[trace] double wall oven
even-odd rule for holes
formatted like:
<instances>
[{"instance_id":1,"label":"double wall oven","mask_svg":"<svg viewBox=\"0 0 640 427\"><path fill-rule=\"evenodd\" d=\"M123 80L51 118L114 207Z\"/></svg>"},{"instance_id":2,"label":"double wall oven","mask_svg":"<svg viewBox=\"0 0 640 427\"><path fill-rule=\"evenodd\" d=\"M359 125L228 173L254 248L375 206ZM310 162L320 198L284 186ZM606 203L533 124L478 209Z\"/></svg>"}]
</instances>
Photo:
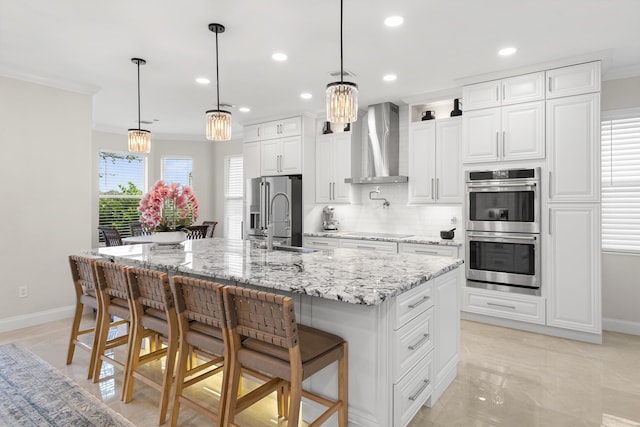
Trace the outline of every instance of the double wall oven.
<instances>
[{"instance_id":1,"label":"double wall oven","mask_svg":"<svg viewBox=\"0 0 640 427\"><path fill-rule=\"evenodd\" d=\"M466 257L466 266L467 286L536 295L540 295L541 277L540 252L540 168L485 171L470 171L466 173L467 216Z\"/></svg>"}]
</instances>

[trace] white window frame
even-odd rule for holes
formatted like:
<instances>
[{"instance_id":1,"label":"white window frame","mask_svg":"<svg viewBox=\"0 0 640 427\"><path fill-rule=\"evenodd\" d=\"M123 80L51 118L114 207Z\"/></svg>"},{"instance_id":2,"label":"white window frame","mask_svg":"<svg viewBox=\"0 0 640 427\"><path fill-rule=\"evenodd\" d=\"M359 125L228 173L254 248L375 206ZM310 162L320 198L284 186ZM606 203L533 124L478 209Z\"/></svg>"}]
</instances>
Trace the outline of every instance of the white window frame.
<instances>
[{"instance_id":1,"label":"white window frame","mask_svg":"<svg viewBox=\"0 0 640 427\"><path fill-rule=\"evenodd\" d=\"M242 240L242 224L243 216L242 218L244 194L243 175L242 169L240 172L239 194L229 194L230 178L230 162L233 160L239 161L240 168L243 168L243 154L236 154L232 155L226 155L224 159L224 221L224 238ZM233 222L230 218L232 214L236 217L239 217L240 225L239 236L231 236L231 228ZM234 209L234 213L229 212ZM232 203L234 206L230 206Z\"/></svg>"},{"instance_id":2,"label":"white window frame","mask_svg":"<svg viewBox=\"0 0 640 427\"><path fill-rule=\"evenodd\" d=\"M608 236L607 230L615 230L615 226L608 224L614 224L610 216L611 204L606 203L609 199L613 203L613 197L608 197L607 194L612 195L620 193L609 189L621 189L626 188L638 195L638 199L637 203L640 203L640 172L637 182L632 180L632 185L616 185L611 182L605 182L605 179L612 173L605 173L604 168L607 166L604 151L608 145L604 133L605 123L614 120L622 120L632 118L637 118L640 123L640 107L634 108L605 111L601 113L601 141L603 153L601 162L602 174L601 192L602 224L601 230L602 238L602 252L609 253L616 253L640 256L640 224L637 225L638 229L633 231L638 240L636 248L624 248L622 243L616 244L615 240ZM617 233L629 232L628 228L622 227ZM640 218L640 212L631 214ZM640 211L640 208L634 208L632 204L628 209L637 209ZM637 146L640 151L640 137ZM640 160L638 160L639 165L640 167Z\"/></svg>"},{"instance_id":3,"label":"white window frame","mask_svg":"<svg viewBox=\"0 0 640 427\"><path fill-rule=\"evenodd\" d=\"M187 185L193 189L193 169L194 164L193 157L189 156L181 155L165 155L160 158L161 179L167 182L165 175L165 160L171 159L172 160L191 160L192 169L190 173L189 172L189 177Z\"/></svg>"}]
</instances>

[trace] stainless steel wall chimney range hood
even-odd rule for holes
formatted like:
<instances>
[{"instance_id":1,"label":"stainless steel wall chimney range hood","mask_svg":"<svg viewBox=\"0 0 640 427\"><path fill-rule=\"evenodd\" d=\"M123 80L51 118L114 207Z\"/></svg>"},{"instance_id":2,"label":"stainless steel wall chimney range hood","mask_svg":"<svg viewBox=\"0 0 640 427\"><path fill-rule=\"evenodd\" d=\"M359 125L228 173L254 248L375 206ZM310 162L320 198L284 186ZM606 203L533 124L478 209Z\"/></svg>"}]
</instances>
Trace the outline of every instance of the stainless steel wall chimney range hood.
<instances>
[{"instance_id":1,"label":"stainless steel wall chimney range hood","mask_svg":"<svg viewBox=\"0 0 640 427\"><path fill-rule=\"evenodd\" d=\"M403 183L408 181L408 176L399 176L399 106L388 102L369 106L367 115L368 137L368 143L359 150L355 150L355 154L360 156L354 163L352 170L354 177L345 179L345 183L361 184Z\"/></svg>"}]
</instances>

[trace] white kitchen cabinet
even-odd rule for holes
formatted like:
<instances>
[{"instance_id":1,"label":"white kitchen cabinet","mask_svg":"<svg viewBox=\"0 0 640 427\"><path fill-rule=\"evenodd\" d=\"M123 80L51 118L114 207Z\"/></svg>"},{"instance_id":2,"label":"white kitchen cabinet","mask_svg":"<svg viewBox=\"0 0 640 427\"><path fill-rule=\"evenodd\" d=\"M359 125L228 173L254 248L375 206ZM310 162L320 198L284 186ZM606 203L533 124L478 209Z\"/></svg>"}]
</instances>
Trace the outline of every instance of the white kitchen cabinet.
<instances>
[{"instance_id":1,"label":"white kitchen cabinet","mask_svg":"<svg viewBox=\"0 0 640 427\"><path fill-rule=\"evenodd\" d=\"M408 152L409 156L409 170L408 193L409 203L462 203L463 179L460 156L461 150L461 121L459 117L412 123L410 128Z\"/></svg>"},{"instance_id":2,"label":"white kitchen cabinet","mask_svg":"<svg viewBox=\"0 0 640 427\"><path fill-rule=\"evenodd\" d=\"M548 303L547 324L552 326L580 331L601 334L601 295L600 210L599 204L550 204L547 228L548 248L546 257L548 292Z\"/></svg>"},{"instance_id":3,"label":"white kitchen cabinet","mask_svg":"<svg viewBox=\"0 0 640 427\"><path fill-rule=\"evenodd\" d=\"M248 142L243 144L243 167L244 179L256 178L261 176L260 159L260 142L256 141L254 142Z\"/></svg>"},{"instance_id":4,"label":"white kitchen cabinet","mask_svg":"<svg viewBox=\"0 0 640 427\"><path fill-rule=\"evenodd\" d=\"M397 242L381 241L366 240L356 239L348 239L340 238L340 247L347 248L369 250L387 252L397 253Z\"/></svg>"},{"instance_id":5,"label":"white kitchen cabinet","mask_svg":"<svg viewBox=\"0 0 640 427\"><path fill-rule=\"evenodd\" d=\"M428 255L443 256L453 257L455 258L459 257L458 252L458 247L454 246L438 245L433 245L412 243L408 243L400 242L398 245L398 253L411 253Z\"/></svg>"},{"instance_id":6,"label":"white kitchen cabinet","mask_svg":"<svg viewBox=\"0 0 640 427\"><path fill-rule=\"evenodd\" d=\"M533 101L544 100L545 90L544 72L538 72L536 73L526 74L512 77L469 85L463 87L463 109L465 114L469 111L500 106Z\"/></svg>"},{"instance_id":7,"label":"white kitchen cabinet","mask_svg":"<svg viewBox=\"0 0 640 427\"><path fill-rule=\"evenodd\" d=\"M550 202L594 202L600 200L600 93L588 94L547 100L547 132L548 154L547 160L548 180L548 198Z\"/></svg>"},{"instance_id":8,"label":"white kitchen cabinet","mask_svg":"<svg viewBox=\"0 0 640 427\"><path fill-rule=\"evenodd\" d=\"M302 133L302 118L298 116L289 118L257 124L245 126L243 136L244 141L248 142L253 141L259 141L301 135Z\"/></svg>"},{"instance_id":9,"label":"white kitchen cabinet","mask_svg":"<svg viewBox=\"0 0 640 427\"><path fill-rule=\"evenodd\" d=\"M546 72L548 83L546 97L548 99L595 92L600 92L601 88L600 61L591 62L553 69Z\"/></svg>"},{"instance_id":10,"label":"white kitchen cabinet","mask_svg":"<svg viewBox=\"0 0 640 427\"><path fill-rule=\"evenodd\" d=\"M294 137L272 139L261 142L260 163L261 161L261 175L265 176L280 175L293 175L302 173L302 139L299 135Z\"/></svg>"},{"instance_id":11,"label":"white kitchen cabinet","mask_svg":"<svg viewBox=\"0 0 640 427\"><path fill-rule=\"evenodd\" d=\"M463 310L467 312L520 321L544 325L546 322L545 313L545 298L538 296L518 294L470 287L465 287L463 293Z\"/></svg>"},{"instance_id":12,"label":"white kitchen cabinet","mask_svg":"<svg viewBox=\"0 0 640 427\"><path fill-rule=\"evenodd\" d=\"M319 249L326 249L335 248L339 247L340 239L336 238L312 237L308 236L304 236L303 241L303 246L308 248Z\"/></svg>"},{"instance_id":13,"label":"white kitchen cabinet","mask_svg":"<svg viewBox=\"0 0 640 427\"><path fill-rule=\"evenodd\" d=\"M460 325L459 288L458 277L462 276L454 273L435 278L433 286L434 306L434 323L439 326L434 332L434 372L433 377L435 381L433 394L431 398L434 402L438 399L450 381L449 375L456 368L459 358L459 350L460 344L459 333Z\"/></svg>"},{"instance_id":14,"label":"white kitchen cabinet","mask_svg":"<svg viewBox=\"0 0 640 427\"><path fill-rule=\"evenodd\" d=\"M351 143L352 133L345 133L322 135L317 137L316 142L316 203L350 203L350 185L345 183L345 179L351 177Z\"/></svg>"},{"instance_id":15,"label":"white kitchen cabinet","mask_svg":"<svg viewBox=\"0 0 640 427\"><path fill-rule=\"evenodd\" d=\"M537 159L545 158L545 101L538 101L465 112L463 120L464 162L469 163Z\"/></svg>"}]
</instances>

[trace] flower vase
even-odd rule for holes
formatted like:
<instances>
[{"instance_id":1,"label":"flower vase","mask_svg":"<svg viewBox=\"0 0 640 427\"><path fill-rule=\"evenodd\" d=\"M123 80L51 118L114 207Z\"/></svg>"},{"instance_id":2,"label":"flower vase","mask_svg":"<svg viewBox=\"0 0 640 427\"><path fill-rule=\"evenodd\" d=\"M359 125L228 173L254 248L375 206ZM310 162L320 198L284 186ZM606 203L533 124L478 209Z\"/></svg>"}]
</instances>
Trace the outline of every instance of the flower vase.
<instances>
[{"instance_id":1,"label":"flower vase","mask_svg":"<svg viewBox=\"0 0 640 427\"><path fill-rule=\"evenodd\" d=\"M183 242L186 238L186 234L181 231L168 231L164 232L154 232L151 236L152 243L156 243L162 245L177 244Z\"/></svg>"}]
</instances>

